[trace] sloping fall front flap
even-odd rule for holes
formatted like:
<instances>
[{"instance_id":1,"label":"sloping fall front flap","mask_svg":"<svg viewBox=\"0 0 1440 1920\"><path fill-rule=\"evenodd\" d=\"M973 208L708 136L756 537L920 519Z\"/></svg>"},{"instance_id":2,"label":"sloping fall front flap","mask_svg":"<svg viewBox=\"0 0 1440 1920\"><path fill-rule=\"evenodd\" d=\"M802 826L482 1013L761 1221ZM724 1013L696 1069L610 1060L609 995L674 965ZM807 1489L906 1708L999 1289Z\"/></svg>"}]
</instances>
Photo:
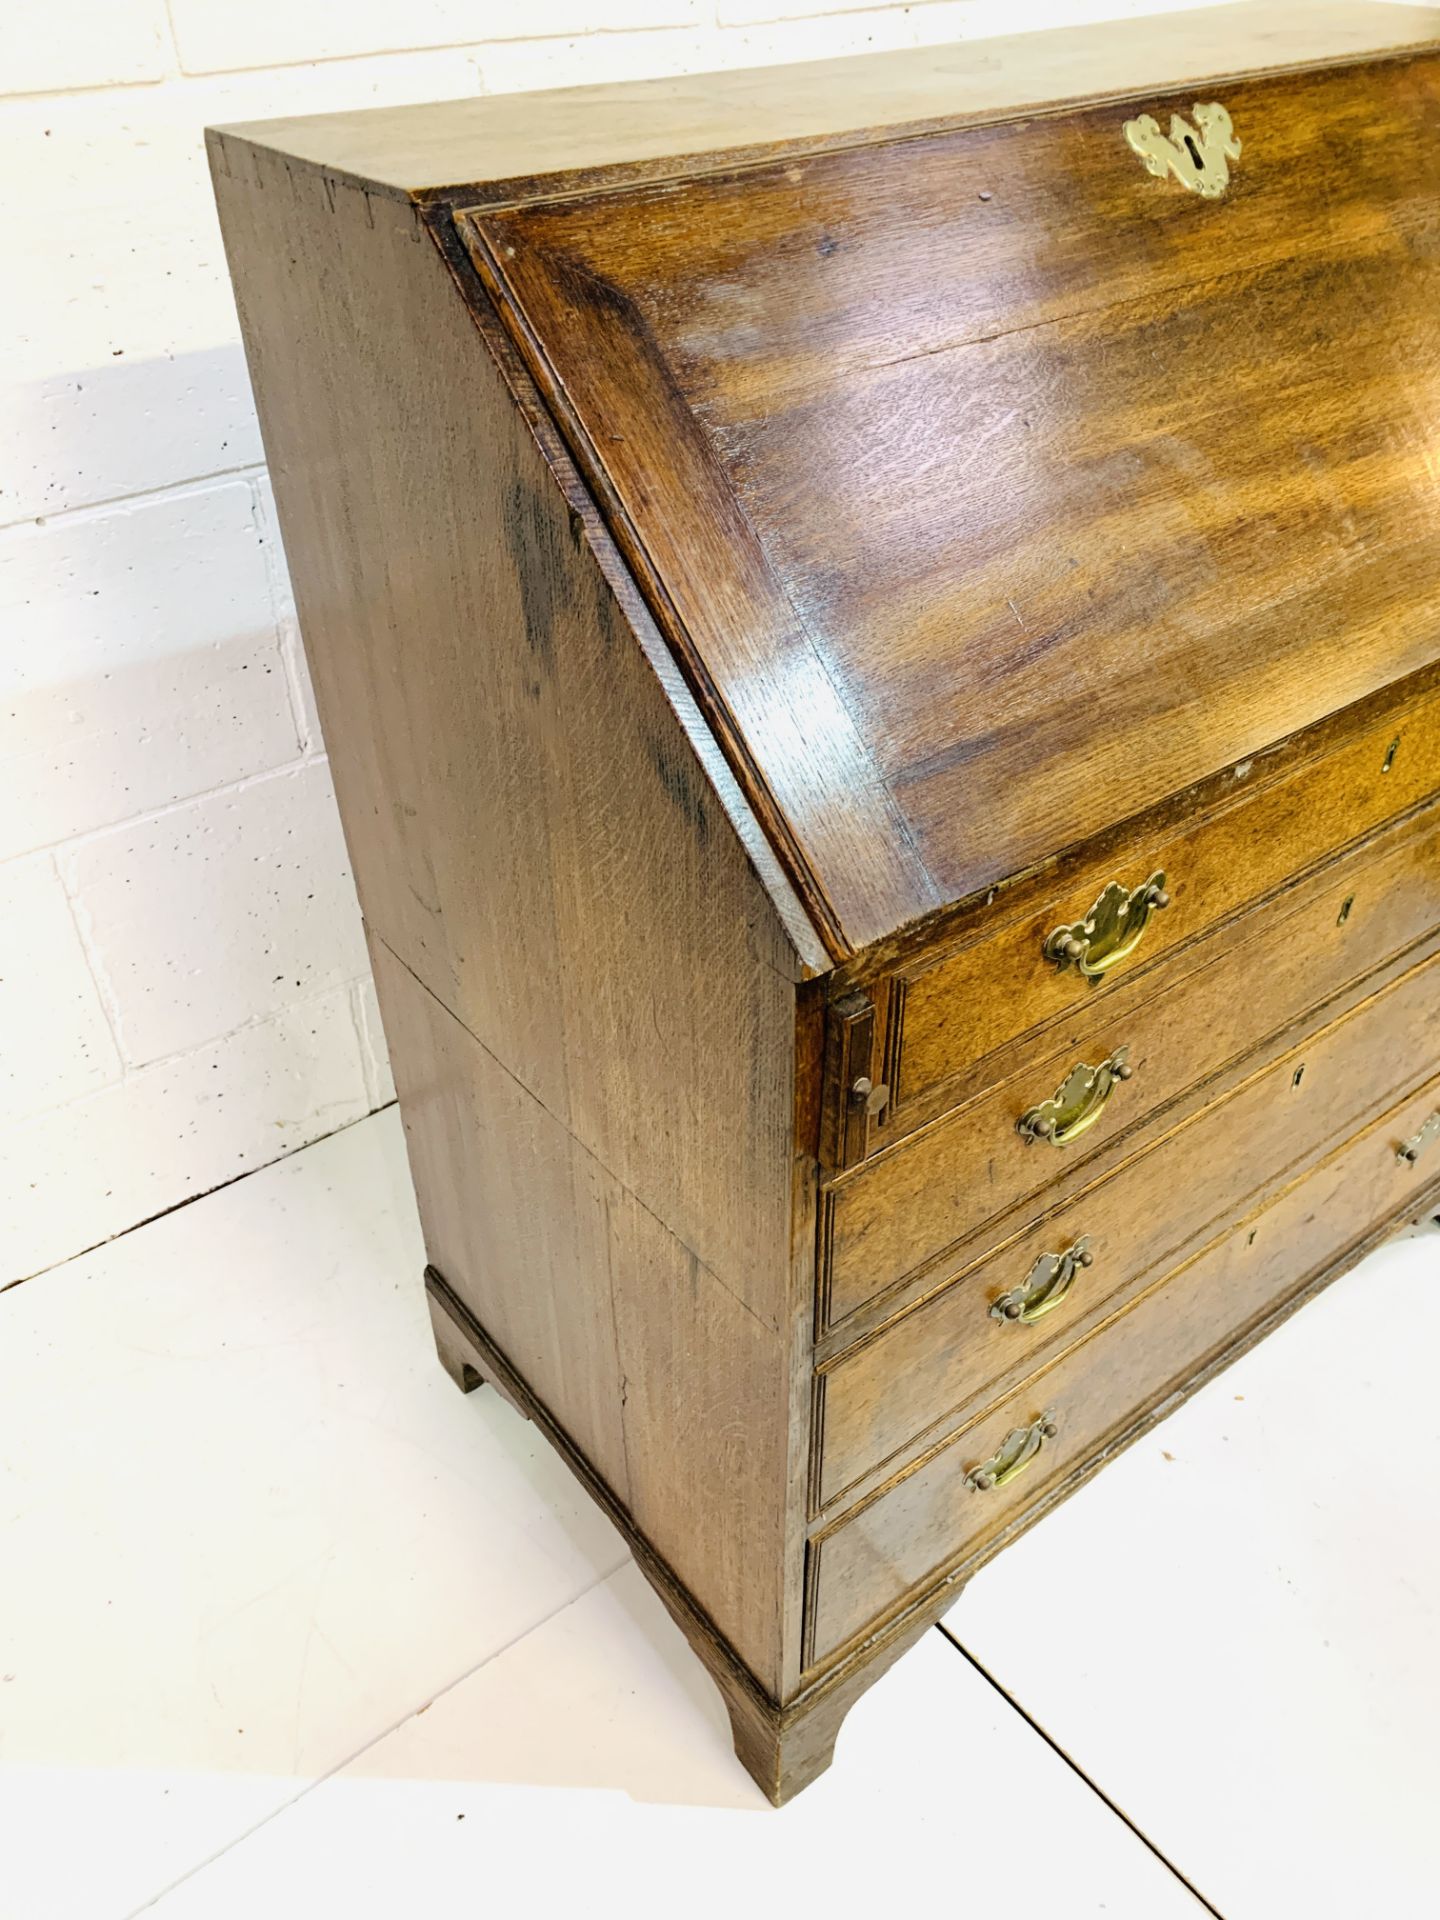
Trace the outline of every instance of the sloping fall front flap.
<instances>
[{"instance_id":1,"label":"sloping fall front flap","mask_svg":"<svg viewBox=\"0 0 1440 1920\"><path fill-rule=\"evenodd\" d=\"M1035 864L1440 657L1440 53L1235 83L1222 98L1239 145L1224 193L1201 195L1170 166L1152 173L1123 130L1140 113L1207 134L1189 93L885 142L684 180L458 216L461 230L818 928L837 957Z\"/></svg>"}]
</instances>

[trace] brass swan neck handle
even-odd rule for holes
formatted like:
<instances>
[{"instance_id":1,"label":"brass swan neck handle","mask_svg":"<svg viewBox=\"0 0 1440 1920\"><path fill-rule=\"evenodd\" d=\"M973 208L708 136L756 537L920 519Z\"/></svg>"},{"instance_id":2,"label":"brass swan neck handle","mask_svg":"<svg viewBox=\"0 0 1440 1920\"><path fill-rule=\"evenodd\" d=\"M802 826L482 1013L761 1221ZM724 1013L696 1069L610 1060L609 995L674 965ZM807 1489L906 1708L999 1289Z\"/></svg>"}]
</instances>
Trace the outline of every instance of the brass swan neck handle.
<instances>
[{"instance_id":1,"label":"brass swan neck handle","mask_svg":"<svg viewBox=\"0 0 1440 1920\"><path fill-rule=\"evenodd\" d=\"M1112 880L1081 921L1056 928L1043 943L1044 957L1060 968L1074 966L1086 980L1099 981L1131 957L1140 944L1153 912L1164 911L1171 903L1164 870L1157 870L1140 886L1131 890Z\"/></svg>"},{"instance_id":2,"label":"brass swan neck handle","mask_svg":"<svg viewBox=\"0 0 1440 1920\"><path fill-rule=\"evenodd\" d=\"M1099 1119L1116 1086L1132 1077L1133 1070L1128 1060L1128 1048L1122 1045L1096 1067L1078 1063L1052 1096L1026 1112L1017 1122L1017 1129L1029 1143L1044 1142L1059 1148L1068 1145L1088 1131Z\"/></svg>"}]
</instances>

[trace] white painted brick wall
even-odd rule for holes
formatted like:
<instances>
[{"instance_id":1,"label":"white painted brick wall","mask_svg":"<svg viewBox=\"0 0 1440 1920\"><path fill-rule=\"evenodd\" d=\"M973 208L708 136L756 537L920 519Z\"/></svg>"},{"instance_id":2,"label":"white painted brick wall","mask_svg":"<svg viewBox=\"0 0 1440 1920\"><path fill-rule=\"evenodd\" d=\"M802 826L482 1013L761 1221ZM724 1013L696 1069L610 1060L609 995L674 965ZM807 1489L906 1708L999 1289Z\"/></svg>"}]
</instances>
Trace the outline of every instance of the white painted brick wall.
<instances>
[{"instance_id":1,"label":"white painted brick wall","mask_svg":"<svg viewBox=\"0 0 1440 1920\"><path fill-rule=\"evenodd\" d=\"M20 0L0 12L0 177L8 187L0 316L0 1284L28 1275L365 1114L391 1097L391 1085L280 551L205 166L201 128L215 122L825 56L1163 10L1182 0L950 0L853 8L821 0L396 0Z\"/></svg>"}]
</instances>

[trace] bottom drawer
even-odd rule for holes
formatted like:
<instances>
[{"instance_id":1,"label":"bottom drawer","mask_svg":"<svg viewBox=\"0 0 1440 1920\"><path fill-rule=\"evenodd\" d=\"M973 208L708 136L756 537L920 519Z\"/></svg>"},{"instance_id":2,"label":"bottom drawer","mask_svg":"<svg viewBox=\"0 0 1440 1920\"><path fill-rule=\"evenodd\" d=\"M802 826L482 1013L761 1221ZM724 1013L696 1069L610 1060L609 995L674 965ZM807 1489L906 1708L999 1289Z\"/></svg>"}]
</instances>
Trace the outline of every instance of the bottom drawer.
<instances>
[{"instance_id":1,"label":"bottom drawer","mask_svg":"<svg viewBox=\"0 0 1440 1920\"><path fill-rule=\"evenodd\" d=\"M949 1436L888 1487L811 1540L806 1665L825 1659L986 1543L1230 1347L1238 1347L1251 1327L1425 1190L1440 1172L1440 1083L1438 1078L1320 1163L1261 1211L1220 1237L967 1427ZM1418 1157L1401 1156L1407 1142Z\"/></svg>"}]
</instances>

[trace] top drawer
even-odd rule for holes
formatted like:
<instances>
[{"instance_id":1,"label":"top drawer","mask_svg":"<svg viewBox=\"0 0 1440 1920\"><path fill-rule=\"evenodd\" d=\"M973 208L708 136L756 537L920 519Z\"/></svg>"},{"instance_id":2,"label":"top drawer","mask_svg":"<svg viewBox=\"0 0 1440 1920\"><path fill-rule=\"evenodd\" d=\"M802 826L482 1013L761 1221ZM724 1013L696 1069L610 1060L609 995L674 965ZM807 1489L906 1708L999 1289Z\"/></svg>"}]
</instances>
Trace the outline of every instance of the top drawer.
<instances>
[{"instance_id":1,"label":"top drawer","mask_svg":"<svg viewBox=\"0 0 1440 1920\"><path fill-rule=\"evenodd\" d=\"M1440 920L1440 808L1439 802L1374 838L1241 920L1229 933L1205 944L1206 963L1156 988L1134 981L1011 1058L1005 1076L928 1129L827 1183L822 1192L818 1262L819 1330L826 1333L890 1288L940 1276L937 1262L953 1267L978 1240L993 1244L1003 1215L1025 1201L1053 1203L1151 1140L1178 1100L1197 1091L1417 943L1431 944ZM1048 1146L1020 1127L1026 1116L1062 1118L1048 1102L1071 1089L1071 1070L1098 1084L1087 1111L1073 1112ZM1117 1063L1123 1053L1127 1083L1100 1073L1100 1063Z\"/></svg>"},{"instance_id":2,"label":"top drawer","mask_svg":"<svg viewBox=\"0 0 1440 1920\"><path fill-rule=\"evenodd\" d=\"M1148 838L1081 873L1063 890L998 926L990 922L960 943L927 952L890 974L887 995L840 1003L839 1025L848 1041L834 1067L841 1093L863 1075L886 1088L889 1101L876 1122L838 1124L830 1163L843 1168L934 1118L985 1086L990 1076L976 1066L1009 1042L1057 1023L1078 1007L1094 1005L1115 981L1154 971L1157 987L1205 958L1198 944L1221 924L1440 788L1440 695L1432 694L1264 785L1239 794L1200 820ZM1095 906L1111 887L1139 894L1139 910L1084 932ZM1144 886L1162 874L1168 906L1145 910ZM1066 958L1055 936L1070 928L1088 951ZM867 1021L874 1032L867 1059Z\"/></svg>"}]
</instances>

